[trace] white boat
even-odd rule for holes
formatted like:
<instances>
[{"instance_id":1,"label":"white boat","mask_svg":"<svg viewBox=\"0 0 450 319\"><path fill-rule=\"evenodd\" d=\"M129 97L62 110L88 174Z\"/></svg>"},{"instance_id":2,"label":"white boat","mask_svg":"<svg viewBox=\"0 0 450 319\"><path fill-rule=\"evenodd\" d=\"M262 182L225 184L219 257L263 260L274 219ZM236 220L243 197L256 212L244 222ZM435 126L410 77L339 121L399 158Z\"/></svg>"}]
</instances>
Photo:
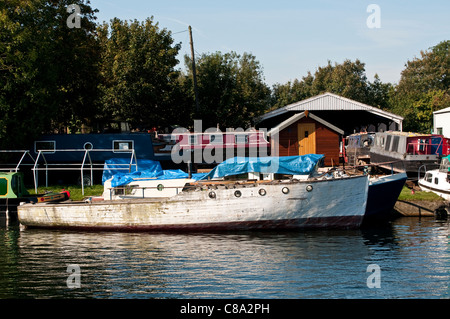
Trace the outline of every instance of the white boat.
<instances>
[{"instance_id":1,"label":"white boat","mask_svg":"<svg viewBox=\"0 0 450 319\"><path fill-rule=\"evenodd\" d=\"M423 191L433 192L448 201L450 201L450 156L442 157L439 169L432 170L426 171L424 178L419 179L418 184Z\"/></svg>"},{"instance_id":2,"label":"white boat","mask_svg":"<svg viewBox=\"0 0 450 319\"><path fill-rule=\"evenodd\" d=\"M323 155L313 155L273 158L259 158L255 161L251 158L238 158L230 159L220 164L203 179L195 182L188 181L180 192L163 197L139 197L139 192L132 198L120 198L108 199L108 191L104 200L84 202L68 202L49 204L20 205L18 209L18 217L21 224L30 227L117 230L223 230L318 228L358 228L361 224L365 213L369 183L367 176L333 176L326 174L317 174L317 164ZM282 179L260 180L255 179L235 181L227 180L230 174L242 174L251 172L254 177L260 174L282 174L287 179ZM292 176L303 177L298 179Z\"/></svg>"}]
</instances>

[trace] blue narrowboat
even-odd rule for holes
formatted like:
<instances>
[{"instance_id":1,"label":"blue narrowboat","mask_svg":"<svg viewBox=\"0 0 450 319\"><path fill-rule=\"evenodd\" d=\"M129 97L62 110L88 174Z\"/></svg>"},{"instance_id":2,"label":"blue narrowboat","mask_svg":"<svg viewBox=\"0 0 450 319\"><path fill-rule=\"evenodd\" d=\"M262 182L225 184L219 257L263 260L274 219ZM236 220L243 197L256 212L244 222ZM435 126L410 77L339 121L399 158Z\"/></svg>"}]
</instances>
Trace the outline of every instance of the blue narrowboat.
<instances>
[{"instance_id":1,"label":"blue narrowboat","mask_svg":"<svg viewBox=\"0 0 450 319\"><path fill-rule=\"evenodd\" d=\"M134 150L137 159L146 159L155 160L156 158L153 149L152 136L148 133L107 133L103 134L58 134L44 135L34 142L32 153L35 158L39 155L39 150L44 155L47 162L56 163L62 163L75 162L80 163L83 159L85 152L82 150L92 150L89 155L92 162L102 163L111 158L130 158L131 151ZM158 160L164 159L158 157Z\"/></svg>"}]
</instances>

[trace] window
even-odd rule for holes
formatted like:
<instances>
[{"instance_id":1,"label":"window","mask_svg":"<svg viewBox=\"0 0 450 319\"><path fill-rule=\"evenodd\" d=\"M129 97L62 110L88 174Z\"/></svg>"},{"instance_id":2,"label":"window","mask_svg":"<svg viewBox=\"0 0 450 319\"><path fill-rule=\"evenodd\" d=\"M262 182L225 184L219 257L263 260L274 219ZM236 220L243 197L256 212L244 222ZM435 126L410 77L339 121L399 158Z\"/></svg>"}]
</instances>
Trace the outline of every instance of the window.
<instances>
[{"instance_id":1,"label":"window","mask_svg":"<svg viewBox=\"0 0 450 319\"><path fill-rule=\"evenodd\" d=\"M83 147L85 150L92 150L93 148L93 144L90 142L86 142Z\"/></svg>"},{"instance_id":2,"label":"window","mask_svg":"<svg viewBox=\"0 0 450 319\"><path fill-rule=\"evenodd\" d=\"M418 139L418 151L423 151L421 152L425 151L426 147L427 141L426 139Z\"/></svg>"},{"instance_id":3,"label":"window","mask_svg":"<svg viewBox=\"0 0 450 319\"><path fill-rule=\"evenodd\" d=\"M198 144L198 136L196 135L190 135L189 138L189 143L190 145L194 145Z\"/></svg>"},{"instance_id":4,"label":"window","mask_svg":"<svg viewBox=\"0 0 450 319\"><path fill-rule=\"evenodd\" d=\"M434 183L437 185L439 182L439 180L436 176L434 179Z\"/></svg>"},{"instance_id":5,"label":"window","mask_svg":"<svg viewBox=\"0 0 450 319\"><path fill-rule=\"evenodd\" d=\"M113 152L125 152L134 149L134 141L132 140L114 140L113 143Z\"/></svg>"},{"instance_id":6,"label":"window","mask_svg":"<svg viewBox=\"0 0 450 319\"><path fill-rule=\"evenodd\" d=\"M0 178L0 196L3 196L8 194L8 180L5 178Z\"/></svg>"},{"instance_id":7,"label":"window","mask_svg":"<svg viewBox=\"0 0 450 319\"><path fill-rule=\"evenodd\" d=\"M35 141L35 153L37 153L40 151L42 151L42 153L52 154L55 153L56 146L56 142L54 141Z\"/></svg>"},{"instance_id":8,"label":"window","mask_svg":"<svg viewBox=\"0 0 450 319\"><path fill-rule=\"evenodd\" d=\"M426 182L427 182L431 183L432 181L432 174L431 173L427 173L425 177Z\"/></svg>"},{"instance_id":9,"label":"window","mask_svg":"<svg viewBox=\"0 0 450 319\"><path fill-rule=\"evenodd\" d=\"M398 152L398 148L399 142L400 137L398 136L394 136L393 138L392 147L392 151L394 151Z\"/></svg>"},{"instance_id":10,"label":"window","mask_svg":"<svg viewBox=\"0 0 450 319\"><path fill-rule=\"evenodd\" d=\"M376 145L382 148L384 148L384 144L385 140L383 136L378 136L380 137L377 137L376 141Z\"/></svg>"},{"instance_id":11,"label":"window","mask_svg":"<svg viewBox=\"0 0 450 319\"><path fill-rule=\"evenodd\" d=\"M211 135L210 136L210 143L213 144L223 144L223 135L221 134L213 134Z\"/></svg>"},{"instance_id":12,"label":"window","mask_svg":"<svg viewBox=\"0 0 450 319\"><path fill-rule=\"evenodd\" d=\"M386 140L385 149L386 150L390 151L388 150L390 150L391 140L392 136L388 135Z\"/></svg>"},{"instance_id":13,"label":"window","mask_svg":"<svg viewBox=\"0 0 450 319\"><path fill-rule=\"evenodd\" d=\"M437 129L436 127L436 134L441 135L443 135L443 128L442 127L438 127Z\"/></svg>"},{"instance_id":14,"label":"window","mask_svg":"<svg viewBox=\"0 0 450 319\"><path fill-rule=\"evenodd\" d=\"M235 135L235 143L238 144L247 144L249 140L249 136L245 134Z\"/></svg>"},{"instance_id":15,"label":"window","mask_svg":"<svg viewBox=\"0 0 450 319\"><path fill-rule=\"evenodd\" d=\"M304 134L306 135L303 137L308 138L309 134L308 130L307 132L306 130Z\"/></svg>"}]
</instances>

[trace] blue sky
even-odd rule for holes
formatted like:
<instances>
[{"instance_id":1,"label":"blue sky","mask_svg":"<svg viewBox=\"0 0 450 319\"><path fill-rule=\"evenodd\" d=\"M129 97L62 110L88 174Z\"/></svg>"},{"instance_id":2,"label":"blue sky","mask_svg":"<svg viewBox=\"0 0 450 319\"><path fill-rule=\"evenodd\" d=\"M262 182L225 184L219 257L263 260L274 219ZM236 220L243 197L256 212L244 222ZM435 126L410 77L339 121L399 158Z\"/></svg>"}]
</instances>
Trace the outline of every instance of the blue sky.
<instances>
[{"instance_id":1,"label":"blue sky","mask_svg":"<svg viewBox=\"0 0 450 319\"><path fill-rule=\"evenodd\" d=\"M290 80L301 79L309 70L313 73L320 66L326 65L328 60L340 63L347 59L353 60L358 59L365 64L368 80L373 81L373 77L377 72L383 82L397 83L407 61L420 56L420 50L426 50L444 40L450 40L450 0L313 0L307 1L279 0L275 1L259 0L184 1L180 0L91 0L91 7L99 9L97 16L99 22L108 21L115 17L125 20L144 20L152 15L161 27L172 31L175 42L183 44L179 58L180 68L184 68L183 56L190 53L188 32L181 32L192 26L196 54L209 53L219 51L223 52L252 53L262 65L266 83L270 86L276 83L283 84ZM366 21L373 12L367 12L367 7L371 4L376 4L380 9L380 28L369 28Z\"/></svg>"}]
</instances>

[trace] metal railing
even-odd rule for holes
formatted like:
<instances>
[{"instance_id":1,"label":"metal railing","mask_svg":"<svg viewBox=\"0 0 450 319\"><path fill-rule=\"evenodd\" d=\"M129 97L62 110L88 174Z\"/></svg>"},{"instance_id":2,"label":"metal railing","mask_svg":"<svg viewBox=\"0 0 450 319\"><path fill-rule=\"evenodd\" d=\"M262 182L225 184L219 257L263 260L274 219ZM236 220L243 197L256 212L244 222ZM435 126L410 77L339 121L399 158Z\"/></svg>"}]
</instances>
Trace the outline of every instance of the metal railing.
<instances>
[{"instance_id":1,"label":"metal railing","mask_svg":"<svg viewBox=\"0 0 450 319\"><path fill-rule=\"evenodd\" d=\"M91 156L91 152L113 152L118 150L110 149L57 149L52 151L46 150L38 150L38 154L32 168L34 181L35 191L37 194L38 180L38 171L45 171L46 181L46 187L48 187L48 172L53 170L62 171L69 171L80 170L82 193L84 196L84 171L90 171L90 184L93 185L93 172L96 170L103 170L105 165L104 163L93 163ZM44 155L49 153L53 154L57 152L84 152L83 158L81 163L49 163ZM115 166L127 166L123 168L114 168L118 170L126 170L131 171L131 167L135 166L137 171L138 169L136 154L134 148L129 150L121 150L121 153L130 153L130 162L127 164L112 164ZM39 167L39 160L41 157L44 162L43 165L46 167Z\"/></svg>"},{"instance_id":2,"label":"metal railing","mask_svg":"<svg viewBox=\"0 0 450 319\"><path fill-rule=\"evenodd\" d=\"M0 150L0 153L22 153L22 155L20 159L17 164L2 164L5 165L9 165L14 166L9 168L1 167L0 166L0 171L11 171L18 172L20 166L23 165L34 165L32 164L24 164L23 162L24 160L27 156L30 157L33 162L35 162L35 159L33 158L28 150Z\"/></svg>"}]
</instances>

